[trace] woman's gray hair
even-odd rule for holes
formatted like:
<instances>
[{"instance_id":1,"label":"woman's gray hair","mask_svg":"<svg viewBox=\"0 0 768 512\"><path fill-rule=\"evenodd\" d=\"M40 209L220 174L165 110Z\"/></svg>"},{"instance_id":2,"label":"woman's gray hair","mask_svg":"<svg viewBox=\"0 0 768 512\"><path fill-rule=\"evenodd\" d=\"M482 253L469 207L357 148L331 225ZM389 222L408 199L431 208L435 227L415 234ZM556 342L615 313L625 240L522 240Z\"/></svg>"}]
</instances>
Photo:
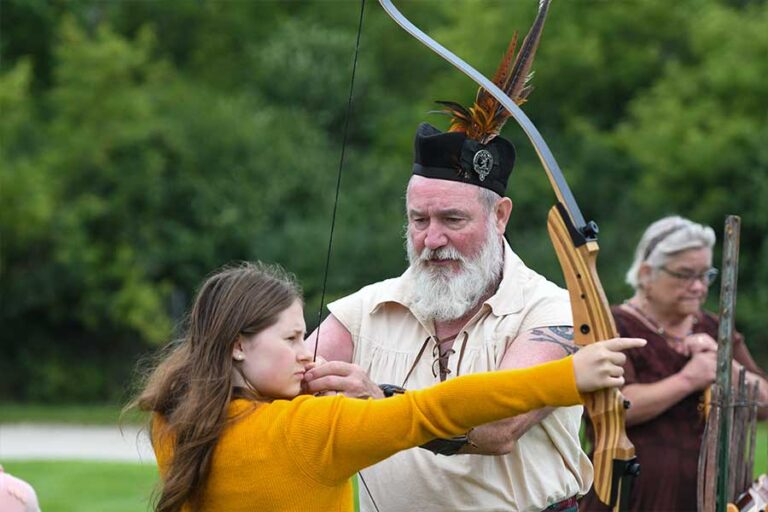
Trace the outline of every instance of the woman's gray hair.
<instances>
[{"instance_id":1,"label":"woman's gray hair","mask_svg":"<svg viewBox=\"0 0 768 512\"><path fill-rule=\"evenodd\" d=\"M690 249L707 248L711 249L714 245L716 237L712 228L694 222L679 216L668 216L653 223L645 230L635 251L633 262L626 275L625 281L636 290L639 288L638 276L641 265L645 263L655 268L663 266L677 253Z\"/></svg>"}]
</instances>

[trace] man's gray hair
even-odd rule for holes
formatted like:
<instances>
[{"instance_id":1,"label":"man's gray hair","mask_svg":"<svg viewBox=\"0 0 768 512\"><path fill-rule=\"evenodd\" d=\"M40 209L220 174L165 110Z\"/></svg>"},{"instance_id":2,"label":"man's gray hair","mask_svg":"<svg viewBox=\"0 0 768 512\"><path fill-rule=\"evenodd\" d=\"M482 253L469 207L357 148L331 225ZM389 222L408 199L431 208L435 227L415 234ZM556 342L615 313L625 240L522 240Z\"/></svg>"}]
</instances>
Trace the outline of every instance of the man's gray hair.
<instances>
[{"instance_id":1,"label":"man's gray hair","mask_svg":"<svg viewBox=\"0 0 768 512\"><path fill-rule=\"evenodd\" d=\"M658 268L665 265L673 257L680 252L690 249L707 248L711 249L715 242L715 233L711 227L705 226L679 216L669 216L653 222L645 231L635 251L633 262L626 275L625 281L636 290L639 288L638 274L641 266L644 262L654 268Z\"/></svg>"},{"instance_id":2,"label":"man's gray hair","mask_svg":"<svg viewBox=\"0 0 768 512\"><path fill-rule=\"evenodd\" d=\"M478 199L487 214L492 213L494 208L496 204L501 198L501 196L495 192L489 189L479 187Z\"/></svg>"},{"instance_id":3,"label":"man's gray hair","mask_svg":"<svg viewBox=\"0 0 768 512\"><path fill-rule=\"evenodd\" d=\"M499 194L489 189L478 187L478 200L483 207L486 213L488 214L492 213L496 203L502 198ZM411 185L413 175L406 186L406 209L407 207L407 193Z\"/></svg>"}]
</instances>

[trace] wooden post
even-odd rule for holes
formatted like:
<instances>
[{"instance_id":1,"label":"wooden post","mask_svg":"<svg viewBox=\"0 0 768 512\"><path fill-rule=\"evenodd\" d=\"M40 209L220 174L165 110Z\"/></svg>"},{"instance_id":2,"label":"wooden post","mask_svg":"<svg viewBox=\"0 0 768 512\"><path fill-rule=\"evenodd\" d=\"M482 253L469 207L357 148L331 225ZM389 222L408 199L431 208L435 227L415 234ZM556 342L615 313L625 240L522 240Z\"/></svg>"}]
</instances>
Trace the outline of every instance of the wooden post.
<instances>
[{"instance_id":1,"label":"wooden post","mask_svg":"<svg viewBox=\"0 0 768 512\"><path fill-rule=\"evenodd\" d=\"M740 229L740 217L729 214L725 222L719 318L717 372L717 384L719 392L718 405L721 409L717 453L716 512L726 512L727 503L736 497L728 495L729 476L728 471L729 454L733 405L731 384L732 348L734 325L734 313L736 301Z\"/></svg>"},{"instance_id":2,"label":"wooden post","mask_svg":"<svg viewBox=\"0 0 768 512\"><path fill-rule=\"evenodd\" d=\"M729 502L735 502L742 492L748 488L751 481L751 475L746 487L743 483L748 463L746 448L748 421L749 412L748 407L748 394L746 380L746 371L742 365L739 372L738 385L734 391L736 395L733 401L733 417L729 461Z\"/></svg>"},{"instance_id":3,"label":"wooden post","mask_svg":"<svg viewBox=\"0 0 768 512\"><path fill-rule=\"evenodd\" d=\"M697 512L715 512L715 490L717 445L721 410L719 406L720 400L720 395L717 385L711 386L709 413L705 420L705 428L703 433L698 465L697 498Z\"/></svg>"},{"instance_id":4,"label":"wooden post","mask_svg":"<svg viewBox=\"0 0 768 512\"><path fill-rule=\"evenodd\" d=\"M750 488L753 480L754 462L756 451L757 412L758 408L759 387L758 382L754 382L754 385L750 388L749 399L748 440L747 445L747 464L745 470L745 477L742 483L742 490L746 490Z\"/></svg>"}]
</instances>

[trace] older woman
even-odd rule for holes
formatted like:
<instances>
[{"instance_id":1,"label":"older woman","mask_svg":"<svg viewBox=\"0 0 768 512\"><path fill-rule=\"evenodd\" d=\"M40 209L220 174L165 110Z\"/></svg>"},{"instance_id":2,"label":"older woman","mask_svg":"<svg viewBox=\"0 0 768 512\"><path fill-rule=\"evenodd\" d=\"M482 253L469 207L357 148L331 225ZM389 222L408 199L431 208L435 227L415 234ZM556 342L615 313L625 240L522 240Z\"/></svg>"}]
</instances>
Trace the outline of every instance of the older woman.
<instances>
[{"instance_id":1,"label":"older woman","mask_svg":"<svg viewBox=\"0 0 768 512\"><path fill-rule=\"evenodd\" d=\"M704 424L700 407L703 391L715 381L718 319L702 309L710 286L719 273L712 265L712 248L716 240L712 229L677 216L657 220L646 229L635 252L634 261L626 276L627 283L635 289L634 296L612 310L620 335L648 339L648 345L642 350L629 350L626 367L626 384L622 391L632 404L626 415L629 437L636 447L641 473L634 485L630 506L633 511L673 511L696 510L697 461ZM741 335L736 333L733 349L735 369L746 367L748 381L759 383L760 401L765 402L768 397L768 383L750 355ZM605 510L590 492L582 504L582 510ZM761 419L768 417L768 410L760 409Z\"/></svg>"}]
</instances>

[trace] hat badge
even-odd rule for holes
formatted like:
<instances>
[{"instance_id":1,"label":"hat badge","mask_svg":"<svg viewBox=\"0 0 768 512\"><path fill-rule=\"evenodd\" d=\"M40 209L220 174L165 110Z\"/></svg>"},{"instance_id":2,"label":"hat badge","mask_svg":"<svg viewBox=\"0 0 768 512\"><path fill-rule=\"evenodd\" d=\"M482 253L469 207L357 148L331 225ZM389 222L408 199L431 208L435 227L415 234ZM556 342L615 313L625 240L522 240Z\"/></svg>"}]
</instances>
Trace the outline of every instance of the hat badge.
<instances>
[{"instance_id":1,"label":"hat badge","mask_svg":"<svg viewBox=\"0 0 768 512\"><path fill-rule=\"evenodd\" d=\"M475 154L472 161L474 170L478 175L480 181L484 181L492 169L494 162L493 156L488 150L480 149Z\"/></svg>"}]
</instances>

